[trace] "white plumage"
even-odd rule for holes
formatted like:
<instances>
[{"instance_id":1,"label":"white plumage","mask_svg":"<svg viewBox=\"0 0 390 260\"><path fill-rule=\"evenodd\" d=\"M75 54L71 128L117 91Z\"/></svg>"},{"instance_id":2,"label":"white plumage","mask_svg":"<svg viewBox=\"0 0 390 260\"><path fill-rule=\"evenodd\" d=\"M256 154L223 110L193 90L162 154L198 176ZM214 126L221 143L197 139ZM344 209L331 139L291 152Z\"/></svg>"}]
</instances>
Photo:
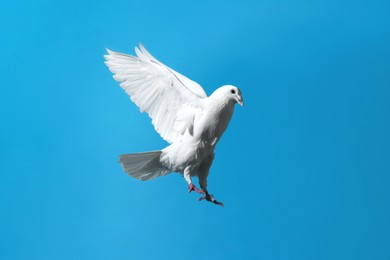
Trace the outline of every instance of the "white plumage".
<instances>
[{"instance_id":1,"label":"white plumage","mask_svg":"<svg viewBox=\"0 0 390 260\"><path fill-rule=\"evenodd\" d=\"M235 102L244 105L240 89L230 85L221 87L208 97L200 85L168 67L155 58L140 44L140 49L135 48L137 57L107 50L106 64L114 75L114 79L120 82L120 86L124 89L134 103L139 107L141 112L146 112L151 118L155 129L170 145L161 151L121 155L120 160L125 172L131 176L141 180L148 180L174 172L182 173L189 185L189 192L194 191L205 194L202 198L220 205L224 205L210 196L207 190L207 178L214 156L214 150L218 141L227 127L233 113ZM191 176L198 176L202 190L197 189L192 183Z\"/></svg>"}]
</instances>

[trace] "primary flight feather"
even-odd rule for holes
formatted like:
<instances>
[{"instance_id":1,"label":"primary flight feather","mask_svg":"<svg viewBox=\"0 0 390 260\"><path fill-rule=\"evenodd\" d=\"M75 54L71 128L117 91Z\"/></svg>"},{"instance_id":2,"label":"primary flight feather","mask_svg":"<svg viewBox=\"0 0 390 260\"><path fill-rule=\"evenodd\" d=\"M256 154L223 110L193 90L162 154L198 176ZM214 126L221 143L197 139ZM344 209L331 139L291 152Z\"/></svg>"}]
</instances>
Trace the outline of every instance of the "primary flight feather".
<instances>
[{"instance_id":1,"label":"primary flight feather","mask_svg":"<svg viewBox=\"0 0 390 260\"><path fill-rule=\"evenodd\" d=\"M167 141L170 145L160 151L120 155L120 162L125 172L129 175L141 180L148 180L174 172L182 173L188 184L188 192L195 191L205 195L198 200L204 199L223 206L223 204L212 197L207 190L207 179L214 156L214 150L218 141L227 127L233 113L236 102L243 106L241 92L237 87L230 85L223 86L217 89L212 95L208 96L200 85L177 72L162 63L155 58L140 43L140 48L135 48L137 57L108 50L105 56L106 64L114 75L114 79L120 82L120 86L124 89L134 103L139 107L141 112L146 112L151 117L153 126L163 139ZM201 189L197 189L190 178L197 175Z\"/></svg>"}]
</instances>

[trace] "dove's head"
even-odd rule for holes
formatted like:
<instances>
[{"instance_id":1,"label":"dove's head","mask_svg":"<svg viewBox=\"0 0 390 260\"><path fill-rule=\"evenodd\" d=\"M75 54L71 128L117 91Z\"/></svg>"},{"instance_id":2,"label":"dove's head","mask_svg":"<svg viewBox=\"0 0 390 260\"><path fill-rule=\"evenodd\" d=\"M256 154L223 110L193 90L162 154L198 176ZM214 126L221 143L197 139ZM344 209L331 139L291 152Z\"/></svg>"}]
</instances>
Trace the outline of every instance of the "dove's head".
<instances>
[{"instance_id":1,"label":"dove's head","mask_svg":"<svg viewBox=\"0 0 390 260\"><path fill-rule=\"evenodd\" d=\"M234 86L230 85L224 85L226 86L222 86L219 90L221 90L228 99L229 101L233 101L234 103L238 103L239 105L244 106L244 102L242 97L240 89Z\"/></svg>"}]
</instances>

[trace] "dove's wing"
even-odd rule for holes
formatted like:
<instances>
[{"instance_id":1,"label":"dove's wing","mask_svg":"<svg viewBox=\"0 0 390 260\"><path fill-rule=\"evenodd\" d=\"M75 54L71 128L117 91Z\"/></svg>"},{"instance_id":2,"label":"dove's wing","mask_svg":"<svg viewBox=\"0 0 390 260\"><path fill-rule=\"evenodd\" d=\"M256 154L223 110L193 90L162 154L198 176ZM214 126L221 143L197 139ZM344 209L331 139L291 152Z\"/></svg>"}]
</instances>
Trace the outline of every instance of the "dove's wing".
<instances>
[{"instance_id":1,"label":"dove's wing","mask_svg":"<svg viewBox=\"0 0 390 260\"><path fill-rule=\"evenodd\" d=\"M208 97L200 85L166 66L155 58L140 44L141 51L136 46L135 50L138 57L119 53L108 50L108 55L105 55L106 61L105 63L114 74L114 79L122 83L119 85L124 89L134 103L140 108L141 112L147 112L152 119L152 122L156 130L164 140L171 143L187 129L191 130L193 126L194 114L200 108L201 99ZM182 115L185 110L185 116Z\"/></svg>"}]
</instances>

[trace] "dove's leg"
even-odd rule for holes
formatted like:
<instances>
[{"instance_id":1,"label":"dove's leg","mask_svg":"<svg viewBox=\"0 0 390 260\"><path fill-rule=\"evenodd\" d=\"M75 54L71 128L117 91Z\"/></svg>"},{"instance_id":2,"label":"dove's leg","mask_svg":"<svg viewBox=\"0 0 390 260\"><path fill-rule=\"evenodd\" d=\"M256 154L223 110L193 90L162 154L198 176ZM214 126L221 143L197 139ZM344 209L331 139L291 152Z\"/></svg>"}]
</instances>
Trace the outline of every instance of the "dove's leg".
<instances>
[{"instance_id":1,"label":"dove's leg","mask_svg":"<svg viewBox=\"0 0 390 260\"><path fill-rule=\"evenodd\" d=\"M204 194L204 191L200 189L196 188L196 187L192 182L190 174L190 167L186 167L184 171L184 173L183 175L189 186L188 187L188 193L191 193L189 192L194 191L201 194Z\"/></svg>"},{"instance_id":2,"label":"dove's leg","mask_svg":"<svg viewBox=\"0 0 390 260\"><path fill-rule=\"evenodd\" d=\"M209 156L204 159L199 168L198 179L199 177L199 182L200 186L205 193L206 194L208 194L207 189L207 179L209 172L210 168L214 158L214 154L210 154Z\"/></svg>"},{"instance_id":3,"label":"dove's leg","mask_svg":"<svg viewBox=\"0 0 390 260\"><path fill-rule=\"evenodd\" d=\"M213 196L208 193L207 188L207 179L209 172L210 168L214 158L214 154L211 154L210 156L206 158L200 166L199 171L198 178L199 176L199 182L200 186L204 192L205 196L198 198L199 202L200 201L204 199L218 205L224 206L224 204L214 199Z\"/></svg>"}]
</instances>

